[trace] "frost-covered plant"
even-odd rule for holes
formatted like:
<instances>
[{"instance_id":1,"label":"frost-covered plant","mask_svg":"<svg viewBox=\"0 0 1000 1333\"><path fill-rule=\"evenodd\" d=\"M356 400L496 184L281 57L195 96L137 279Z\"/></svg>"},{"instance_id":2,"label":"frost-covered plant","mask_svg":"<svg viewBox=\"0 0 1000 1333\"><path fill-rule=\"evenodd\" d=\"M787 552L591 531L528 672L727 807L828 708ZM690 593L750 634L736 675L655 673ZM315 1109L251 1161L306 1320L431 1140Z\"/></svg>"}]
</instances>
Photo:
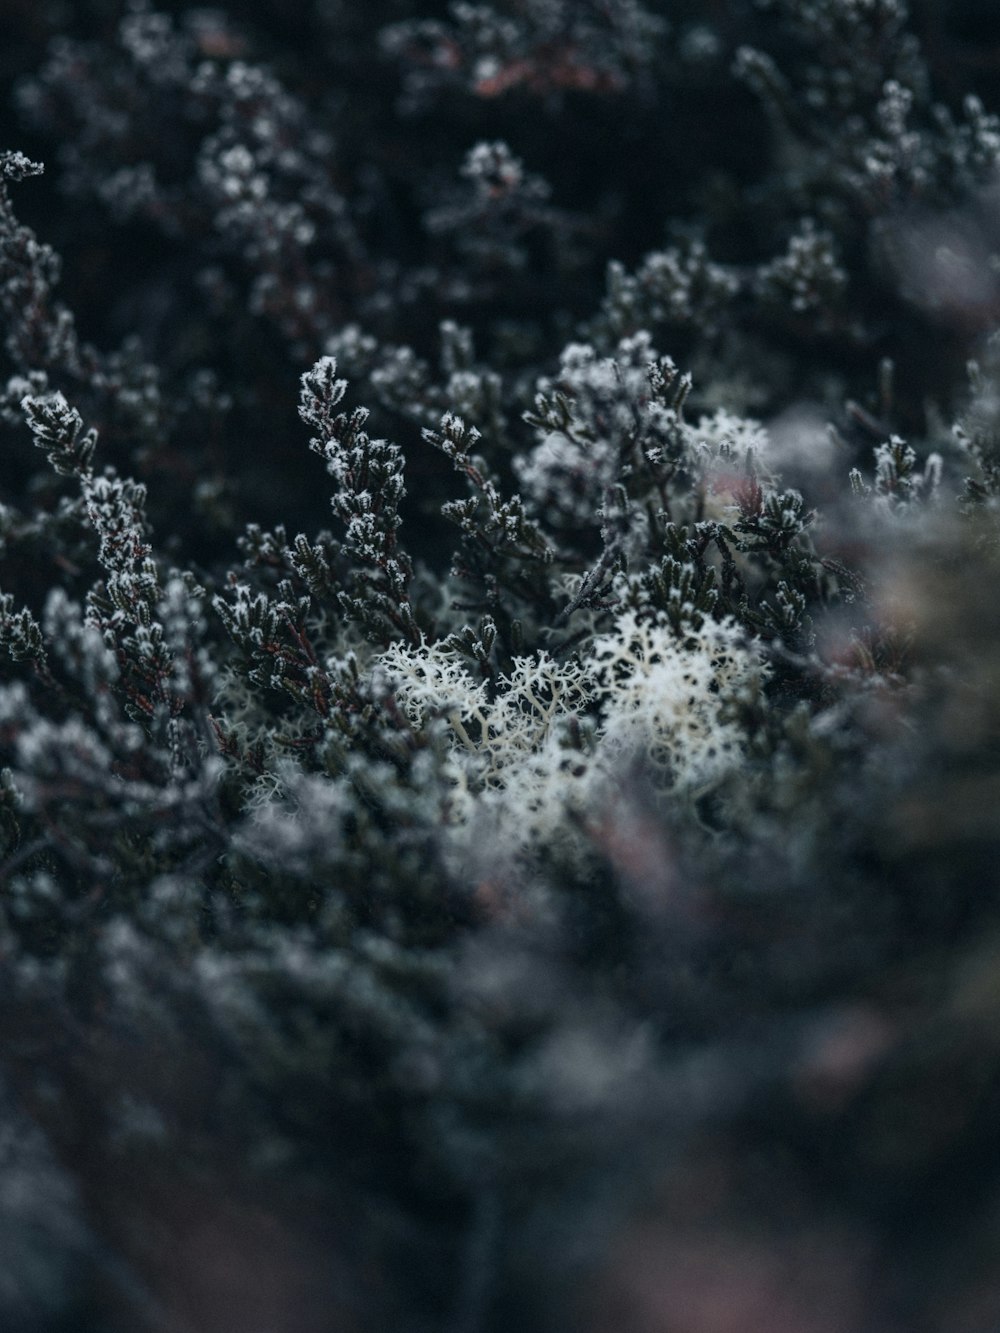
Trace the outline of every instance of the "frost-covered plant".
<instances>
[{"instance_id":1,"label":"frost-covered plant","mask_svg":"<svg viewBox=\"0 0 1000 1333\"><path fill-rule=\"evenodd\" d=\"M995 203L1000 83L962 44L968 18L925 0L718 0L385 4L88 0L11 6L2 134L32 150L0 158L0 1169L0 1326L22 1333L381 1330L658 1329L994 1327L996 1306L997 906L997 504L1000 452Z\"/></svg>"}]
</instances>

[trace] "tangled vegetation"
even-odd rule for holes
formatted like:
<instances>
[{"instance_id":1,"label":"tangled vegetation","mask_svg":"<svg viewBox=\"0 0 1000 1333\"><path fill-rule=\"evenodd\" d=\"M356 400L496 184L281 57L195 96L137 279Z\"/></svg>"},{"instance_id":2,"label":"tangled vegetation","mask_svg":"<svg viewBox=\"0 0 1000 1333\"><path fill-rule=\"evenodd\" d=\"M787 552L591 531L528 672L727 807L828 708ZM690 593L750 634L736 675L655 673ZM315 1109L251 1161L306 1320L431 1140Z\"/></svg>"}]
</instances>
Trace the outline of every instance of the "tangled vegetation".
<instances>
[{"instance_id":1,"label":"tangled vegetation","mask_svg":"<svg viewBox=\"0 0 1000 1333\"><path fill-rule=\"evenodd\" d=\"M1000 229L1000 23L971 0L382 0L231 0L210 9L175 0L9 0L0 167L0 974L0 1325L11 1333L549 1333L973 1333L1000 1326L1000 816Z\"/></svg>"}]
</instances>

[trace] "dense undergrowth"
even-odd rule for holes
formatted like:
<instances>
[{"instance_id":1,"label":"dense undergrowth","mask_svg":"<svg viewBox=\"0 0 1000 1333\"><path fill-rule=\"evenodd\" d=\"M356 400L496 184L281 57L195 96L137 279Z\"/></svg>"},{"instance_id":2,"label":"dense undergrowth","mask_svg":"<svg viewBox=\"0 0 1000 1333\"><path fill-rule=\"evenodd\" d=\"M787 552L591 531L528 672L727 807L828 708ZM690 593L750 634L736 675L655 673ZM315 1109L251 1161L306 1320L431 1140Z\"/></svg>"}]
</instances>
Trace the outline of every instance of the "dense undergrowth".
<instances>
[{"instance_id":1,"label":"dense undergrowth","mask_svg":"<svg viewBox=\"0 0 1000 1333\"><path fill-rule=\"evenodd\" d=\"M163 4L7 2L0 196L0 649L0 1325L11 1333L329 1333L580 1329L586 1333L973 1333L1000 1325L1000 913L998 909L1000 442L999 26L970 0L552 0Z\"/></svg>"}]
</instances>

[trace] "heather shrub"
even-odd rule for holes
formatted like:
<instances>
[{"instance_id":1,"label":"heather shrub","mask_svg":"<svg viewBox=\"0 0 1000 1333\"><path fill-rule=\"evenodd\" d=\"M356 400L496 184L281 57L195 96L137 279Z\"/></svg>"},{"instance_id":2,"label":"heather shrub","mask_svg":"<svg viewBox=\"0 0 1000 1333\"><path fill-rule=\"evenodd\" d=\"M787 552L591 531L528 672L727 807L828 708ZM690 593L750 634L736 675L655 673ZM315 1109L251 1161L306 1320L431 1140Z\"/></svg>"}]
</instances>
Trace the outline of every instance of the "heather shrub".
<instances>
[{"instance_id":1,"label":"heather shrub","mask_svg":"<svg viewBox=\"0 0 1000 1333\"><path fill-rule=\"evenodd\" d=\"M1000 144L992 18L968 0L663 0L225 4L10 4L0 160L0 922L0 1324L18 1333L586 1330L662 1333L988 1329L1000 1322L997 852L1000 424L996 205Z\"/></svg>"}]
</instances>

